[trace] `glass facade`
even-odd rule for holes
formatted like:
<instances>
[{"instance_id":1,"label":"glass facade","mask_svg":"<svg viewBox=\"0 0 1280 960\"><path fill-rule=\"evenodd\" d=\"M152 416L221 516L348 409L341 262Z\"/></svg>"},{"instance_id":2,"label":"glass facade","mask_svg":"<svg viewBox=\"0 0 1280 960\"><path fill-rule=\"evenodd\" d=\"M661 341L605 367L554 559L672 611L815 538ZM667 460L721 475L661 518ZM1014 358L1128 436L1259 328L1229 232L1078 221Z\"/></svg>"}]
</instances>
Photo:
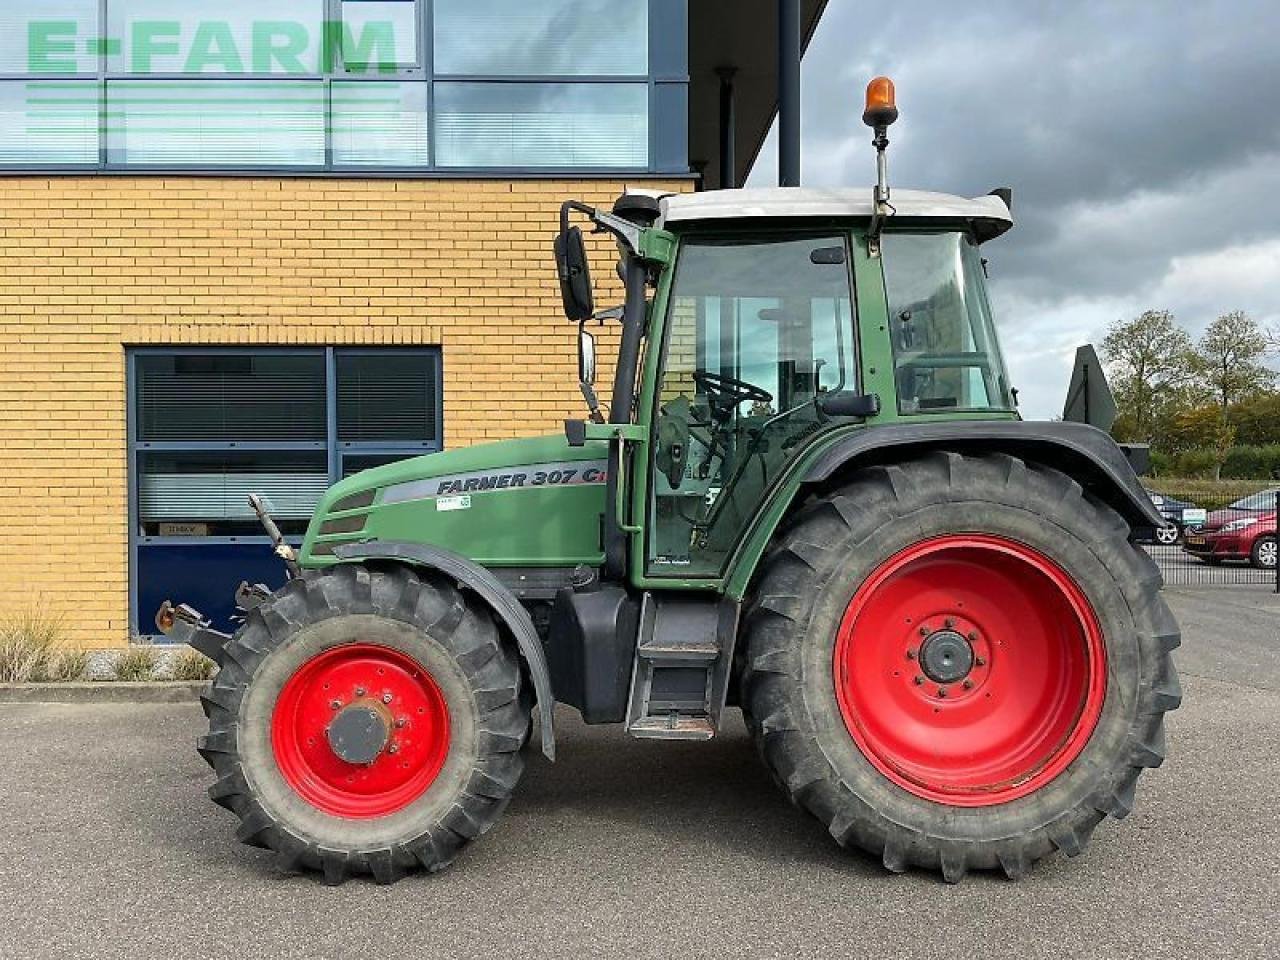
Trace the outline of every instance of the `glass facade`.
<instances>
[{"instance_id":1,"label":"glass facade","mask_svg":"<svg viewBox=\"0 0 1280 960\"><path fill-rule=\"evenodd\" d=\"M687 20L687 0L547 0L533 5L525 0L225 0L217 5L187 0L0 0L0 169L391 171L405 172L600 171L687 173L687 32L669 27Z\"/></svg>"}]
</instances>

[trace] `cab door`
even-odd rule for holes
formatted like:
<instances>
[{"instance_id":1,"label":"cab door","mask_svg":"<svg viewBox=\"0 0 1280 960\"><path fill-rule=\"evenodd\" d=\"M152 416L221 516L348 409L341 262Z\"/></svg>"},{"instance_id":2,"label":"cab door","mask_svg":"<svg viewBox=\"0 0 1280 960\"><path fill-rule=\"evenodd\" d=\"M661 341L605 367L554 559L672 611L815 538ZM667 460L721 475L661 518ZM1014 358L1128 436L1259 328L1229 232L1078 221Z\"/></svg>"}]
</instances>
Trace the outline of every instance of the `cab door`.
<instances>
[{"instance_id":1,"label":"cab door","mask_svg":"<svg viewBox=\"0 0 1280 960\"><path fill-rule=\"evenodd\" d=\"M653 384L644 575L696 580L718 577L740 536L787 465L816 437L849 419L824 412L825 399L859 389L850 242L847 233L832 231L684 237L667 302L661 358Z\"/></svg>"}]
</instances>

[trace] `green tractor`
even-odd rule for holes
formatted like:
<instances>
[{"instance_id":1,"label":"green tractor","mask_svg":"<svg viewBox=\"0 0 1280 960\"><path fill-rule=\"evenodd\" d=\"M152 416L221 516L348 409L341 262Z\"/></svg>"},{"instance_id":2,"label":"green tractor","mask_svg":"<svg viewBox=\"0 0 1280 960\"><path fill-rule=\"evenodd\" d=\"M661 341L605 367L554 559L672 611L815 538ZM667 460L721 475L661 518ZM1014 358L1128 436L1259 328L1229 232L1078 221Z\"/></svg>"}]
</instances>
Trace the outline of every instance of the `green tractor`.
<instances>
[{"instance_id":1,"label":"green tractor","mask_svg":"<svg viewBox=\"0 0 1280 960\"><path fill-rule=\"evenodd\" d=\"M1182 697L1171 657L1180 633L1160 594L1160 572L1134 541L1162 523L1125 454L1106 433L1086 423L1020 420L987 299L982 244L1012 227L1008 190L974 199L887 189L884 133L897 111L877 80L864 118L876 131L880 176L874 191L775 189L622 196L610 211L566 202L555 247L566 315L580 326L580 377L590 416L555 436L490 444L387 465L344 479L324 495L297 556L256 503L290 575L280 590L241 585L242 627L228 637L189 607L162 606L158 626L214 658L221 667L203 699L210 726L198 749L217 774L209 795L239 818L238 839L276 852L285 870L317 870L332 884L363 873L382 883L449 865L467 843L493 826L515 792L532 738L554 760L556 703L573 706L588 724L620 724L637 739L711 740L737 705L773 779L841 844L867 850L893 872L925 867L955 882L973 868L1018 876L1052 850L1078 855L1101 819L1129 813L1139 772L1164 760L1163 717ZM597 312L578 218L616 241L626 304ZM596 399L593 323L621 320L621 336L608 411Z\"/></svg>"}]
</instances>

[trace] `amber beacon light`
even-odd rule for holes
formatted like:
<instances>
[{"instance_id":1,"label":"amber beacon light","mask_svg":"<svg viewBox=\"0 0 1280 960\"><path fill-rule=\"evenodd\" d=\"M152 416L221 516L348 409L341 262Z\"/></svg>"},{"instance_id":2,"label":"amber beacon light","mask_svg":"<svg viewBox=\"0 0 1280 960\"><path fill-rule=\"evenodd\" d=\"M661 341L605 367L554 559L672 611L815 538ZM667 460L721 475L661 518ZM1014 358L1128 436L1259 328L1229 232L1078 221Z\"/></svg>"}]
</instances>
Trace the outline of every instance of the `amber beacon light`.
<instances>
[{"instance_id":1,"label":"amber beacon light","mask_svg":"<svg viewBox=\"0 0 1280 960\"><path fill-rule=\"evenodd\" d=\"M887 127L896 121L898 117L894 84L890 78L880 75L869 82L866 93L866 104L863 116L864 123L868 126L876 128Z\"/></svg>"}]
</instances>

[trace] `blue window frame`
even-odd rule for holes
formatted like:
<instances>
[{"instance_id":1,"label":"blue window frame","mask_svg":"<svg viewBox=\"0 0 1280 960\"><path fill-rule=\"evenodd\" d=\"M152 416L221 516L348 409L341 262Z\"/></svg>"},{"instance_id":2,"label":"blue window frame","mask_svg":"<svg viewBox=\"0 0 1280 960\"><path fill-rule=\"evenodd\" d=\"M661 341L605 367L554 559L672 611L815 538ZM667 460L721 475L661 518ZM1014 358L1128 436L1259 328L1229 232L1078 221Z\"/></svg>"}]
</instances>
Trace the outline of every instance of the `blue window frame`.
<instances>
[{"instance_id":1,"label":"blue window frame","mask_svg":"<svg viewBox=\"0 0 1280 960\"><path fill-rule=\"evenodd\" d=\"M298 543L319 500L331 483L361 470L442 449L442 358L438 348L140 348L127 353L131 626L135 632L151 633L150 616L165 598L192 603L225 628L231 625L233 590L241 580L279 585L284 573L246 502L250 493L263 494L286 537Z\"/></svg>"},{"instance_id":2,"label":"blue window frame","mask_svg":"<svg viewBox=\"0 0 1280 960\"><path fill-rule=\"evenodd\" d=\"M0 0L0 171L141 172L385 173L399 176L647 173L688 174L688 0L295 0L227 0L215 5L148 0Z\"/></svg>"}]
</instances>

